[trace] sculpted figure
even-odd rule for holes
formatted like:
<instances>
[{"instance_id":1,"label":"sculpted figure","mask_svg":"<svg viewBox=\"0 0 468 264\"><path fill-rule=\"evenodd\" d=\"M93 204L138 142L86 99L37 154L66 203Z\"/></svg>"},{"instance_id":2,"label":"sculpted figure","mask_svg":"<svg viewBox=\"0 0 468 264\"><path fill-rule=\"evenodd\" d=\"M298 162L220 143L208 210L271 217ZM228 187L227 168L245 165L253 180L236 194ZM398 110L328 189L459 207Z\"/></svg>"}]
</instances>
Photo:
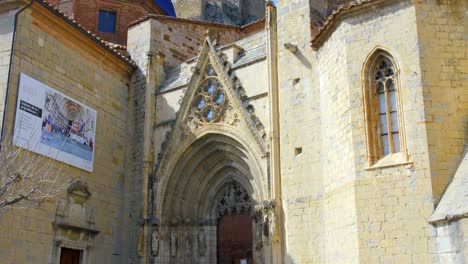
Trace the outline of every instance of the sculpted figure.
<instances>
[{"instance_id":1,"label":"sculpted figure","mask_svg":"<svg viewBox=\"0 0 468 264\"><path fill-rule=\"evenodd\" d=\"M152 255L154 256L158 256L159 250L159 238L160 240L159 232L156 227L155 229L154 227L152 234L152 243L151 247Z\"/></svg>"},{"instance_id":2,"label":"sculpted figure","mask_svg":"<svg viewBox=\"0 0 468 264\"><path fill-rule=\"evenodd\" d=\"M175 257L177 254L177 235L175 231L173 231L171 232L170 243L170 252L172 257Z\"/></svg>"},{"instance_id":3,"label":"sculpted figure","mask_svg":"<svg viewBox=\"0 0 468 264\"><path fill-rule=\"evenodd\" d=\"M186 255L187 257L192 256L193 245L193 241L191 235L189 231L188 230L185 234L185 249Z\"/></svg>"},{"instance_id":4,"label":"sculpted figure","mask_svg":"<svg viewBox=\"0 0 468 264\"><path fill-rule=\"evenodd\" d=\"M200 256L204 256L206 251L206 236L204 231L203 228L201 228L198 234L198 244L199 254Z\"/></svg>"},{"instance_id":5,"label":"sculpted figure","mask_svg":"<svg viewBox=\"0 0 468 264\"><path fill-rule=\"evenodd\" d=\"M270 233L273 237L274 236L277 234L276 225L276 218L275 214L273 210L271 210L269 220Z\"/></svg>"},{"instance_id":6,"label":"sculpted figure","mask_svg":"<svg viewBox=\"0 0 468 264\"><path fill-rule=\"evenodd\" d=\"M235 191L234 187L231 187L229 191L228 198L227 200L229 205L232 206L230 205L234 205L236 201L235 200Z\"/></svg>"},{"instance_id":7,"label":"sculpted figure","mask_svg":"<svg viewBox=\"0 0 468 264\"><path fill-rule=\"evenodd\" d=\"M142 227L141 226L138 233L138 237L137 250L139 256L143 256L144 250L144 231Z\"/></svg>"}]
</instances>

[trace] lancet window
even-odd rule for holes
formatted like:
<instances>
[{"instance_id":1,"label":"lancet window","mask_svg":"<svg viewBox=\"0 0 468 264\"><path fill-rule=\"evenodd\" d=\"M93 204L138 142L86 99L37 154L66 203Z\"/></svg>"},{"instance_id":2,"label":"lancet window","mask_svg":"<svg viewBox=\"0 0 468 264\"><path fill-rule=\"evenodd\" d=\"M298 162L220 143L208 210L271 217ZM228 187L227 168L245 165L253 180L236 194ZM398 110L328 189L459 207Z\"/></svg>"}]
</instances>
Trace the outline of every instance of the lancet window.
<instances>
[{"instance_id":1,"label":"lancet window","mask_svg":"<svg viewBox=\"0 0 468 264\"><path fill-rule=\"evenodd\" d=\"M380 52L375 54L369 62L365 71L366 79L365 96L366 116L367 122L369 161L373 163L387 156L404 151L402 136L401 125L401 111L399 95L398 71L392 57L387 52Z\"/></svg>"}]
</instances>

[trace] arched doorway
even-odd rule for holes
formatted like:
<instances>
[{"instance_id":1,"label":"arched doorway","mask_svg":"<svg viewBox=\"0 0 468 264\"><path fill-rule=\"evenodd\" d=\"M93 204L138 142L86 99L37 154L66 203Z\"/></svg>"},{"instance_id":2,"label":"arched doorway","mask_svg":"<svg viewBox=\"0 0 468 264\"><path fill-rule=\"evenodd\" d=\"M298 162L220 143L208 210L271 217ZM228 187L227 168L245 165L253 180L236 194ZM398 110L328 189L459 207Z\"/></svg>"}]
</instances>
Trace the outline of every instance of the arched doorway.
<instances>
[{"instance_id":1,"label":"arched doorway","mask_svg":"<svg viewBox=\"0 0 468 264\"><path fill-rule=\"evenodd\" d=\"M257 216L256 206L261 206L265 200L264 175L263 169L248 150L246 146L231 137L218 134L209 134L199 138L180 154L175 157L177 159L168 170L167 181L158 183L158 191L156 211L159 223L153 227L160 238L158 245L158 254L155 258L155 263L232 263L261 264L269 262L263 260L269 250L268 239L260 230L264 219Z\"/></svg>"}]
</instances>

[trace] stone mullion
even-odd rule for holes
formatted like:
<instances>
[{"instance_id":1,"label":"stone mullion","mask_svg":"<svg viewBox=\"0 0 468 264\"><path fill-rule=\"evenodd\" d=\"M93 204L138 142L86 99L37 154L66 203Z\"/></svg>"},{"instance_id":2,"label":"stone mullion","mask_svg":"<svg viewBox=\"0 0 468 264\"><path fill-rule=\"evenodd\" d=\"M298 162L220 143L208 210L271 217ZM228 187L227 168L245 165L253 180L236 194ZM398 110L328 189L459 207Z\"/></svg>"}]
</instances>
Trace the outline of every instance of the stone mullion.
<instances>
[{"instance_id":1,"label":"stone mullion","mask_svg":"<svg viewBox=\"0 0 468 264\"><path fill-rule=\"evenodd\" d=\"M384 83L385 98L386 113L387 129L387 133L389 145L389 154L395 153L394 152L394 146L392 134L391 129L392 131L391 113L390 104L389 91L389 87L387 87L387 79Z\"/></svg>"}]
</instances>

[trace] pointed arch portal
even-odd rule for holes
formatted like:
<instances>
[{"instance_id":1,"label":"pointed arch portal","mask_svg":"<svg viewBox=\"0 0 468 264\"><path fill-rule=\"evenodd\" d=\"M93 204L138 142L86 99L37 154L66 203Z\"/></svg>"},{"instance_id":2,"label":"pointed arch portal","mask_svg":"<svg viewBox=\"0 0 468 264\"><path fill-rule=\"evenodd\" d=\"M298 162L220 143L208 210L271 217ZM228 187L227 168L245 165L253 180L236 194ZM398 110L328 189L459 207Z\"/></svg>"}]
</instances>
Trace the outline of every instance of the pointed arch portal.
<instances>
[{"instance_id":1,"label":"pointed arch portal","mask_svg":"<svg viewBox=\"0 0 468 264\"><path fill-rule=\"evenodd\" d=\"M157 220L153 225L153 244L155 255L155 263L271 263L270 227L274 225L274 205L271 201L271 188L268 178L268 160L264 126L255 115L254 109L246 100L245 91L221 53L217 51L207 36L185 94L175 123L158 166L155 182L153 214Z\"/></svg>"},{"instance_id":2,"label":"pointed arch portal","mask_svg":"<svg viewBox=\"0 0 468 264\"><path fill-rule=\"evenodd\" d=\"M266 215L262 216L262 202L265 197L261 179L262 174L254 158L246 147L230 136L216 133L206 133L183 149L180 154L173 156L178 157L166 179L159 182L158 190L162 192L155 213L160 221L158 228L161 235L159 255L156 259L157 263L265 263L265 250L269 248L268 241L268 231L264 234L263 229L268 230Z\"/></svg>"}]
</instances>

